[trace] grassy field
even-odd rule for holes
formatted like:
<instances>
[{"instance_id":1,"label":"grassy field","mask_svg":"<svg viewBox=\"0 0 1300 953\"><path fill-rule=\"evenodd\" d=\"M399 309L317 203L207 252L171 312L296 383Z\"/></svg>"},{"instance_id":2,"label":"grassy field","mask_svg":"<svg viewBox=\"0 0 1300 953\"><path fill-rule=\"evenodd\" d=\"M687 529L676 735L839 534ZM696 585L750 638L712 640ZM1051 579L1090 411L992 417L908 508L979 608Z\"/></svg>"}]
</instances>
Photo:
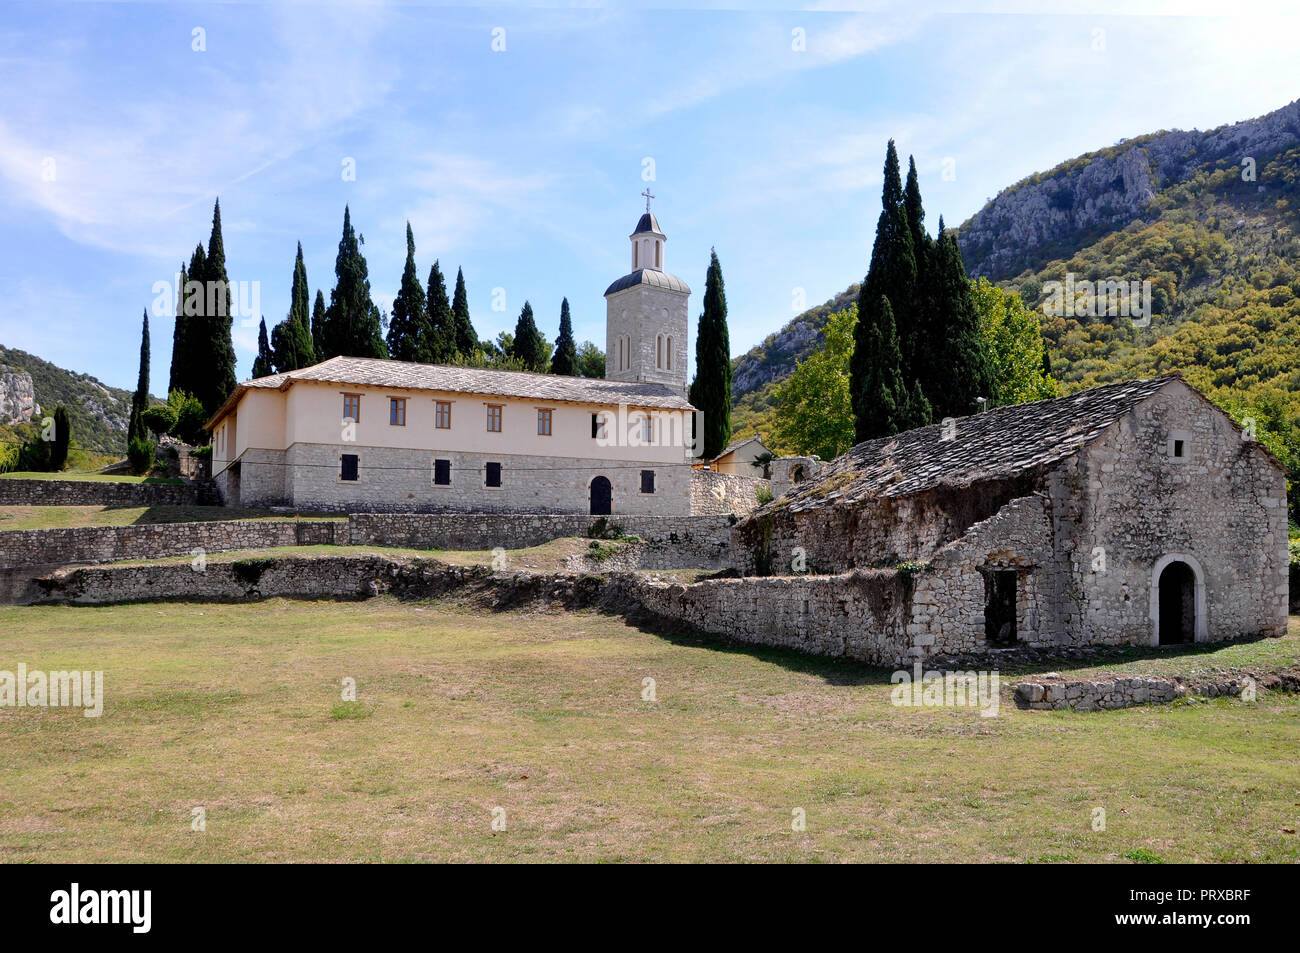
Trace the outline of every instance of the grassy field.
<instances>
[{"instance_id":1,"label":"grassy field","mask_svg":"<svg viewBox=\"0 0 1300 953\"><path fill-rule=\"evenodd\" d=\"M162 505L145 507L74 506L0 506L0 531L102 526L258 519L336 519L343 520L347 517L339 514L296 513L275 512L267 509L245 509L209 506Z\"/></svg>"},{"instance_id":2,"label":"grassy field","mask_svg":"<svg viewBox=\"0 0 1300 953\"><path fill-rule=\"evenodd\" d=\"M107 702L98 720L67 709L0 709L0 858L7 861L527 861L531 860L970 861L1300 861L1300 697L1262 692L1258 703L1222 700L1086 714L1018 711L1005 690L1000 716L982 719L975 711L892 707L887 673L772 651L735 649L652 634L599 614L486 613L447 603L419 604L382 599L363 603L270 602L235 606L151 604L103 608L0 608L0 669L103 669ZM1300 655L1300 625L1285 639L1109 666L1164 671L1293 660ZM357 702L340 700L343 678L356 679ZM194 807L206 810L206 831L190 830ZM493 808L505 809L506 831L492 830ZM1106 831L1091 830L1096 807L1106 809ZM654 678L657 701L642 700L645 678ZM807 830L791 830L796 808L806 811Z\"/></svg>"}]
</instances>

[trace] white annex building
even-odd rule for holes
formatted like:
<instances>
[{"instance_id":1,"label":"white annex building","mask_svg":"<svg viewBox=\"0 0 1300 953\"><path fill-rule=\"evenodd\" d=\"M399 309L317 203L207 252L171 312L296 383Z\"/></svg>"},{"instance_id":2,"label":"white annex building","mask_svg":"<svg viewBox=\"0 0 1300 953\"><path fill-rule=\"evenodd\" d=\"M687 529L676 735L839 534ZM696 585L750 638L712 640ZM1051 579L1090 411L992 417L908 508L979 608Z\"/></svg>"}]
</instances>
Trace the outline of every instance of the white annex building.
<instances>
[{"instance_id":1,"label":"white annex building","mask_svg":"<svg viewBox=\"0 0 1300 953\"><path fill-rule=\"evenodd\" d=\"M687 380L688 285L663 269L666 237L648 210L632 233L632 270L607 288L606 378L597 379L348 357L241 383L207 425L213 436L212 474L226 504L359 511L450 511L672 515L750 509L710 483L735 479L693 471ZM739 488L752 500L753 486Z\"/></svg>"}]
</instances>

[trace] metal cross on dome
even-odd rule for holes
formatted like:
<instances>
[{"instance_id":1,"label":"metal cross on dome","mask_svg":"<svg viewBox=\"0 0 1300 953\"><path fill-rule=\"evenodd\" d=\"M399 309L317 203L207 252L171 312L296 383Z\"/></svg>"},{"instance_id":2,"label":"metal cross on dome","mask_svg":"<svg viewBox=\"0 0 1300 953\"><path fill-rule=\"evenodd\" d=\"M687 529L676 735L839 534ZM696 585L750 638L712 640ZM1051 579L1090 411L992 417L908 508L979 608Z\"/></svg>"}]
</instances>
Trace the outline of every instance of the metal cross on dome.
<instances>
[{"instance_id":1,"label":"metal cross on dome","mask_svg":"<svg viewBox=\"0 0 1300 953\"><path fill-rule=\"evenodd\" d=\"M656 197L649 192L648 186L645 191L639 194L646 198L646 212L650 213L650 201Z\"/></svg>"}]
</instances>

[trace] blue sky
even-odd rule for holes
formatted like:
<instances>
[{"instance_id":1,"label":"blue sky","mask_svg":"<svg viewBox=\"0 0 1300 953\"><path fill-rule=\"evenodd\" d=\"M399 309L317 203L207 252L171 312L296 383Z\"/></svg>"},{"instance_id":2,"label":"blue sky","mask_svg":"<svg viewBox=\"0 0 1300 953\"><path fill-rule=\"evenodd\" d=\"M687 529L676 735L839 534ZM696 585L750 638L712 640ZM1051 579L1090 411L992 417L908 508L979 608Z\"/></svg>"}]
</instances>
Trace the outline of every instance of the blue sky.
<instances>
[{"instance_id":1,"label":"blue sky","mask_svg":"<svg viewBox=\"0 0 1300 953\"><path fill-rule=\"evenodd\" d=\"M120 387L134 387L140 315L208 231L213 198L221 196L229 275L258 285L268 327L285 316L296 242L303 244L311 287L329 292L345 203L363 235L375 300L387 308L401 278L405 221L413 225L422 280L436 257L450 277L464 267L475 325L483 337L511 328L525 298L531 301L543 331L553 338L563 295L571 301L577 337L604 345L604 287L629 269L628 239L649 184L667 241L665 267L692 285L692 324L699 310L710 246L717 249L726 277L733 354L745 351L807 306L823 301L864 275L877 213L884 147L890 136L917 159L930 228L962 222L1007 184L1079 153L1160 128L1207 128L1272 111L1300 95L1299 20L1256 4L1217 18L1223 3L1061 2L1046 16L1029 3L835 4L800 10L789 4L472 6L425 3L2 2L0 22L0 341ZM173 322L152 316L154 393L165 387ZM249 375L257 330L235 322L240 378ZM355 182L342 177L344 160L355 160ZM491 49L497 28L504 29L505 51ZM206 50L193 50L195 28L203 29ZM804 30L806 49L793 50L794 30ZM505 310L492 310L497 288L504 289ZM643 179L646 158L654 159L654 182Z\"/></svg>"}]
</instances>

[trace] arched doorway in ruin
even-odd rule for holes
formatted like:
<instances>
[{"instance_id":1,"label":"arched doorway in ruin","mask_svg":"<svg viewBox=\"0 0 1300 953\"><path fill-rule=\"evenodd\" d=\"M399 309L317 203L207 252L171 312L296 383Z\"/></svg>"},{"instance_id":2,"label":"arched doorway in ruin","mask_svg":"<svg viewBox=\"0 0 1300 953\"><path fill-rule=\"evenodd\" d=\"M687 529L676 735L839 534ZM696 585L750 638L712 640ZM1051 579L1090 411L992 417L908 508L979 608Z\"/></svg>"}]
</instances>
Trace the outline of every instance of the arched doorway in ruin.
<instances>
[{"instance_id":1,"label":"arched doorway in ruin","mask_svg":"<svg viewBox=\"0 0 1300 953\"><path fill-rule=\"evenodd\" d=\"M1207 636L1206 600L1204 574L1199 564L1193 557L1183 554L1168 554L1159 559L1153 568L1151 588L1150 615L1153 624L1151 645L1172 645L1204 640Z\"/></svg>"}]
</instances>

